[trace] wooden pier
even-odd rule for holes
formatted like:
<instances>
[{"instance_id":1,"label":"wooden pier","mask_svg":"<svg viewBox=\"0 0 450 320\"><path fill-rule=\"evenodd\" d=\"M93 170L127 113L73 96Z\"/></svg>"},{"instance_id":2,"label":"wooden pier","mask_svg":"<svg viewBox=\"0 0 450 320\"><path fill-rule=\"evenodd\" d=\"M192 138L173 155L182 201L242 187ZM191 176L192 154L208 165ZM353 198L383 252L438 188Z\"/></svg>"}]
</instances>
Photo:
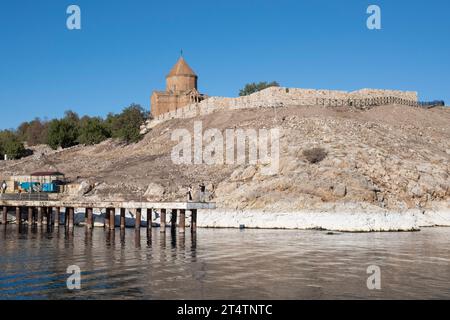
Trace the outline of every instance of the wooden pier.
<instances>
[{"instance_id":1,"label":"wooden pier","mask_svg":"<svg viewBox=\"0 0 450 320\"><path fill-rule=\"evenodd\" d=\"M16 218L16 224L24 224L42 226L42 225L59 227L62 221L61 216L62 211L64 211L64 224L66 228L73 229L75 222L75 213L76 209L84 209L85 213L85 227L91 230L94 226L94 209L105 210L104 228L111 230L116 228L115 220L116 212L120 212L120 222L119 226L122 230L126 227L125 220L126 209L130 211L134 214L135 220L135 229L141 229L142 214L145 214L147 219L147 229L152 228L152 212L159 212L160 218L160 232L166 232L167 221L166 220L168 209L172 214L171 225L172 229L178 227L180 233L185 233L186 219L186 211L191 211L191 232L196 232L197 222L197 211L200 209L215 209L215 203L203 202L110 202L106 201L98 202L45 201L2 200L0 200L0 205L1 223L5 225L8 223L7 216L9 211L14 211Z\"/></svg>"}]
</instances>

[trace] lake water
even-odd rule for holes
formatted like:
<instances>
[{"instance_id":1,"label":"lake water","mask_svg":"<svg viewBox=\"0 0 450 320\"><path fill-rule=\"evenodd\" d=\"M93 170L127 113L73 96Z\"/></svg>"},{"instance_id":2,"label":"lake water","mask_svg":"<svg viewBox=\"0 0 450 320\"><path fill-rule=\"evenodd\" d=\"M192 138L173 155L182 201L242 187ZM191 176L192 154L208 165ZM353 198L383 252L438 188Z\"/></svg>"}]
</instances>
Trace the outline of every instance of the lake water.
<instances>
[{"instance_id":1,"label":"lake water","mask_svg":"<svg viewBox=\"0 0 450 320\"><path fill-rule=\"evenodd\" d=\"M73 233L66 234L64 227L49 232L41 229L10 225L0 227L0 299L335 299L387 299L450 298L450 228L433 228L411 233L330 233L319 231L242 230L225 230L199 229L194 239L189 232L184 235L160 234L158 229L152 230L152 242L148 241L145 228L140 233L128 228L123 234L118 230L112 233L101 228L89 231L77 226ZM67 267L76 264L81 270L81 290L70 291L66 285ZM371 265L379 266L381 271L381 290L369 290L367 286L367 268Z\"/></svg>"}]
</instances>

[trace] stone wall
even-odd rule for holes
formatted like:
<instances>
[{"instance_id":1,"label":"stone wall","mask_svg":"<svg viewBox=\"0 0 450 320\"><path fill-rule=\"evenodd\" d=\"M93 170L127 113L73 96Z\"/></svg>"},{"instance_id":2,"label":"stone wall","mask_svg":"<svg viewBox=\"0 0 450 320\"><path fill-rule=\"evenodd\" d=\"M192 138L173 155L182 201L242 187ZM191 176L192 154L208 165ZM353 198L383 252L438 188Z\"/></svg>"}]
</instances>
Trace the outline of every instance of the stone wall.
<instances>
[{"instance_id":1,"label":"stone wall","mask_svg":"<svg viewBox=\"0 0 450 320\"><path fill-rule=\"evenodd\" d=\"M152 111L153 115L157 116L161 116L167 112L173 111L180 107L184 107L190 103L190 98L188 95L178 94L170 94L166 92L154 92L151 97L151 101Z\"/></svg>"},{"instance_id":2,"label":"stone wall","mask_svg":"<svg viewBox=\"0 0 450 320\"><path fill-rule=\"evenodd\" d=\"M393 90L363 89L352 92L329 90L322 90L291 88L272 87L248 96L234 98L218 97L211 97L199 103L188 105L179 109L154 117L159 122L175 118L190 118L211 113L219 110L230 109L241 109L267 107L300 106L312 106L316 105L327 106L350 106L361 109L366 109L372 106L387 104L402 104L414 106L418 104L418 96L417 92L410 92Z\"/></svg>"}]
</instances>

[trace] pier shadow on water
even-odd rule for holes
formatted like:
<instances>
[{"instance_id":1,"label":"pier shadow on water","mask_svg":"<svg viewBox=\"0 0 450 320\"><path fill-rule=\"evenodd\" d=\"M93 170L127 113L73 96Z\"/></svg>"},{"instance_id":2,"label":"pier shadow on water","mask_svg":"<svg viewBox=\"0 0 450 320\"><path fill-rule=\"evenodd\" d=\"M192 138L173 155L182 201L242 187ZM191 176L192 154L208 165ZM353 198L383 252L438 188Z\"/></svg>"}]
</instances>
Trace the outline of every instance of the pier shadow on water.
<instances>
[{"instance_id":1,"label":"pier shadow on water","mask_svg":"<svg viewBox=\"0 0 450 320\"><path fill-rule=\"evenodd\" d=\"M439 298L450 298L450 229L440 228L428 229L415 233L370 233L366 234L330 233L319 231L232 230L199 229L197 234L173 232L168 228L166 233L160 233L160 228L154 228L148 233L145 227L137 231L133 228L122 230L88 229L80 226L68 231L64 226L55 228L8 225L0 227L0 299L315 299L346 298L352 299ZM372 265L380 266L381 272L381 290L369 290L367 286L367 268ZM71 274L67 274L68 266L78 266L81 271L81 290L68 290L66 281Z\"/></svg>"}]
</instances>

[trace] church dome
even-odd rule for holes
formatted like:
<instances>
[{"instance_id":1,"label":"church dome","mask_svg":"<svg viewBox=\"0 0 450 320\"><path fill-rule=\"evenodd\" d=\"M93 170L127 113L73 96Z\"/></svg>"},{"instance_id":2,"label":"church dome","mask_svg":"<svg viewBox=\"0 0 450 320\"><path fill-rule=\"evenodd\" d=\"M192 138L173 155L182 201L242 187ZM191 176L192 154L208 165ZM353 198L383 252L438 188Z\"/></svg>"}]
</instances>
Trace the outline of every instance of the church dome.
<instances>
[{"instance_id":1,"label":"church dome","mask_svg":"<svg viewBox=\"0 0 450 320\"><path fill-rule=\"evenodd\" d=\"M195 73L187 63L183 57L180 57L179 59L168 75L167 77L180 76L189 76L198 77Z\"/></svg>"},{"instance_id":2,"label":"church dome","mask_svg":"<svg viewBox=\"0 0 450 320\"><path fill-rule=\"evenodd\" d=\"M194 71L190 67L182 56L179 59L166 78L166 91L174 93L179 94L185 93L193 90L197 90L197 82L198 78Z\"/></svg>"}]
</instances>

